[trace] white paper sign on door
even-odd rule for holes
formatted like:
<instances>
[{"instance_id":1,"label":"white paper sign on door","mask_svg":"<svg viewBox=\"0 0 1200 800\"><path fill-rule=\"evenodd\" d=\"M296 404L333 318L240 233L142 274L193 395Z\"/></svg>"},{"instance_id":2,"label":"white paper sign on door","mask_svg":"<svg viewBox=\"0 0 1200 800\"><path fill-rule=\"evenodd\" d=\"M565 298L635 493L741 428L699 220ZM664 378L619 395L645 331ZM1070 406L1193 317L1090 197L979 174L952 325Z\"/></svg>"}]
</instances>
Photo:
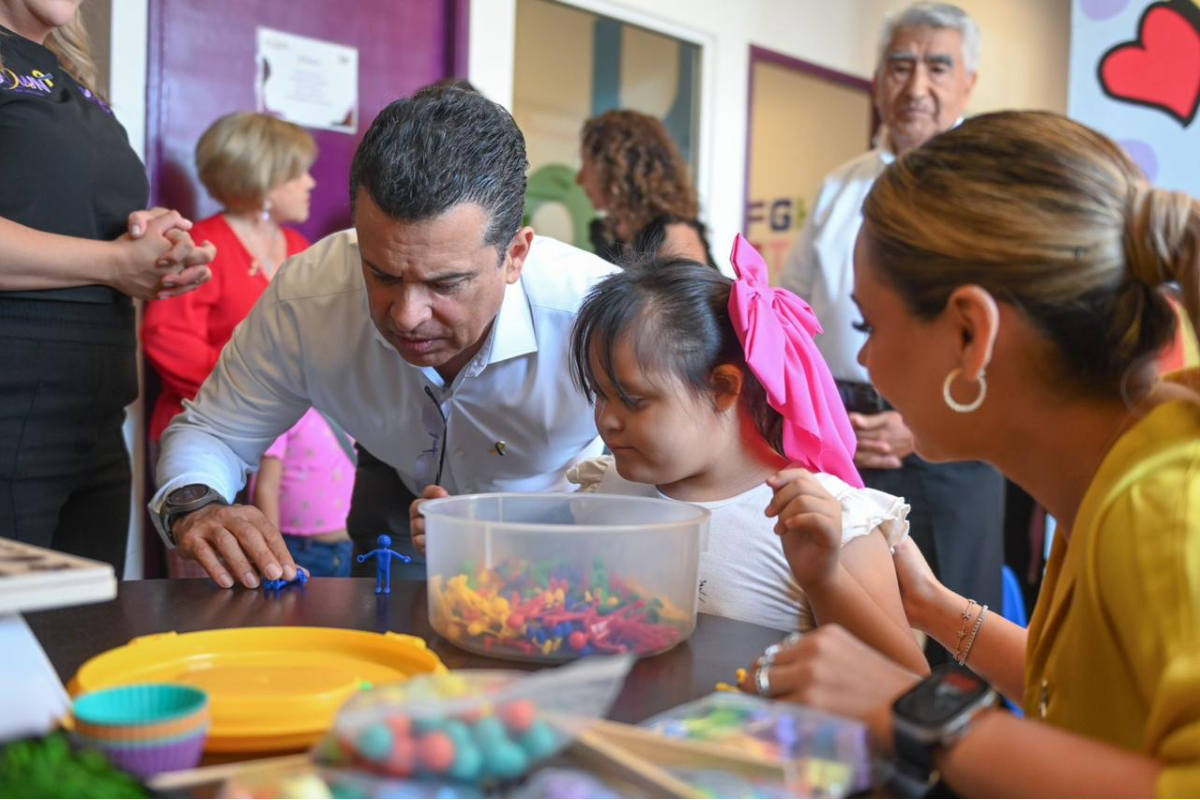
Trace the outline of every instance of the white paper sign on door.
<instances>
[{"instance_id":1,"label":"white paper sign on door","mask_svg":"<svg viewBox=\"0 0 1200 800\"><path fill-rule=\"evenodd\" d=\"M288 33L259 26L257 30L257 111L306 127L356 133L358 124L358 48Z\"/></svg>"}]
</instances>

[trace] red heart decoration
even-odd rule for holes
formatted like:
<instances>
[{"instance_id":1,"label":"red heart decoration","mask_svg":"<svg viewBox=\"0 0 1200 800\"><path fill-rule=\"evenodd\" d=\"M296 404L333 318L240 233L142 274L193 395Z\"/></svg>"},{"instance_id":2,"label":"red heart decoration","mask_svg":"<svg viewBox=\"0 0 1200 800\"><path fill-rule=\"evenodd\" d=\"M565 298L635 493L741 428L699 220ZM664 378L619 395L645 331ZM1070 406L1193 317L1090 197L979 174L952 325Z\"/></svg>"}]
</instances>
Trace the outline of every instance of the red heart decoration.
<instances>
[{"instance_id":1,"label":"red heart decoration","mask_svg":"<svg viewBox=\"0 0 1200 800\"><path fill-rule=\"evenodd\" d=\"M1192 14L1197 6L1192 2L1152 3L1140 19L1138 41L1124 43L1113 47L1101 58L1098 69L1101 86L1106 93L1115 99L1151 107L1167 112L1186 127L1195 116L1200 102L1200 14Z\"/></svg>"}]
</instances>

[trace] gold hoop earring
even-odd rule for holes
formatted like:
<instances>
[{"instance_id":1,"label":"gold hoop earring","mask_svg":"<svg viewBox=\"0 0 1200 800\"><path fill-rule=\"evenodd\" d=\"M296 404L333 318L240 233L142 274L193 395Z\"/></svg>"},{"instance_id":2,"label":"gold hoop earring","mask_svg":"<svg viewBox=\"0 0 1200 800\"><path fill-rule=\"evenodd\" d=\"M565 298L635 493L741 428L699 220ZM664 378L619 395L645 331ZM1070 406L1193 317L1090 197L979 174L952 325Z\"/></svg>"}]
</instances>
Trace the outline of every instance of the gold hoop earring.
<instances>
[{"instance_id":1,"label":"gold hoop earring","mask_svg":"<svg viewBox=\"0 0 1200 800\"><path fill-rule=\"evenodd\" d=\"M978 396L972 401L966 404L958 402L952 397L951 390L952 382L963 373L961 368L954 368L947 376L944 382L943 389L944 400L948 407L959 413L970 413L976 411L984 402L987 392L987 385L985 372L980 373L978 380L980 386Z\"/></svg>"}]
</instances>

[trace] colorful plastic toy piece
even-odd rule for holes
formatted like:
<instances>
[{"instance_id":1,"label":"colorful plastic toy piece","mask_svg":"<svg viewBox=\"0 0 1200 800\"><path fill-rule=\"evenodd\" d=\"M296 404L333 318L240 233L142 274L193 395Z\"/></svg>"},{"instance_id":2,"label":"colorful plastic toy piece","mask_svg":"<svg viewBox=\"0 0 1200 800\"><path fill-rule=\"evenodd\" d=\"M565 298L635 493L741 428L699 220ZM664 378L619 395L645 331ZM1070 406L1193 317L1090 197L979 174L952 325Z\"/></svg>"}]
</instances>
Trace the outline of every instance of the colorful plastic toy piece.
<instances>
[{"instance_id":1,"label":"colorful plastic toy piece","mask_svg":"<svg viewBox=\"0 0 1200 800\"><path fill-rule=\"evenodd\" d=\"M385 534L377 537L378 548L367 553L357 556L357 562L362 563L371 558L375 558L377 570L377 582L376 593L390 593L390 573L391 559L395 558L405 563L411 563L412 559L389 548L392 543L391 537Z\"/></svg>"},{"instance_id":2,"label":"colorful plastic toy piece","mask_svg":"<svg viewBox=\"0 0 1200 800\"><path fill-rule=\"evenodd\" d=\"M262 582L262 588L266 591L278 591L286 588L298 586L303 586L307 583L309 576L305 569L298 567L296 577L290 581L283 579L272 580L268 579Z\"/></svg>"},{"instance_id":3,"label":"colorful plastic toy piece","mask_svg":"<svg viewBox=\"0 0 1200 800\"><path fill-rule=\"evenodd\" d=\"M460 572L445 579L435 574L430 580L431 594L450 641L481 653L539 660L564 660L592 654L634 653L644 655L665 651L683 639L688 617L661 598L650 596L619 576L610 576L604 563L597 559L590 567L554 560L531 562L511 557L487 569L465 562Z\"/></svg>"}]
</instances>

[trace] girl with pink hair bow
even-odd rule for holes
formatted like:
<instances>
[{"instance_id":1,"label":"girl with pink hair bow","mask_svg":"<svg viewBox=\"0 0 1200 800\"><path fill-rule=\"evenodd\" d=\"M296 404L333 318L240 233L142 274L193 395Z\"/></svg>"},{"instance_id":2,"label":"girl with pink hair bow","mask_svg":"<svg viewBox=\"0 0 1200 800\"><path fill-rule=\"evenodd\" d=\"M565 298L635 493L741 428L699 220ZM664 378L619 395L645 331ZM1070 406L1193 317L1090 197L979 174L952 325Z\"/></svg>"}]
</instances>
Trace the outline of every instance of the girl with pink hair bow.
<instances>
[{"instance_id":1,"label":"girl with pink hair bow","mask_svg":"<svg viewBox=\"0 0 1200 800\"><path fill-rule=\"evenodd\" d=\"M906 536L908 508L902 499L863 487L853 464L854 435L830 373L812 340L821 329L809 306L790 292L769 288L766 267L758 253L739 236L731 258L740 278L734 282L707 266L685 259L657 258L612 275L594 287L581 307L571 338L572 377L594 403L597 429L613 455L580 463L567 474L583 491L663 497L702 505L712 512L708 548L701 560L700 610L791 632L810 630L819 624L838 623L895 661L924 674L929 668L906 623L889 548Z\"/></svg>"}]
</instances>

